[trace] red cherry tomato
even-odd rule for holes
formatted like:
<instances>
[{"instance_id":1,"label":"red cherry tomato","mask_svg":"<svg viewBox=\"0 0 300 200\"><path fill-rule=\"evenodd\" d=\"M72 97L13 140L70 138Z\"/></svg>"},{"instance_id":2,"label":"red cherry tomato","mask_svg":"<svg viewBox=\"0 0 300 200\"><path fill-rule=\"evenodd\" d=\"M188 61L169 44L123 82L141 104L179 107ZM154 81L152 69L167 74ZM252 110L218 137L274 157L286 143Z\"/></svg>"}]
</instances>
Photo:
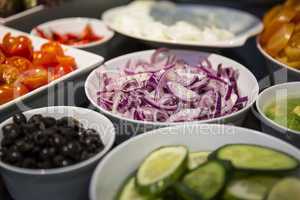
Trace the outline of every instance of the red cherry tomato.
<instances>
[{"instance_id":1,"label":"red cherry tomato","mask_svg":"<svg viewBox=\"0 0 300 200\"><path fill-rule=\"evenodd\" d=\"M20 71L15 67L11 65L7 64L1 64L0 67L0 81L2 81L8 84L11 84L15 82L18 78L20 74Z\"/></svg>"},{"instance_id":2,"label":"red cherry tomato","mask_svg":"<svg viewBox=\"0 0 300 200\"><path fill-rule=\"evenodd\" d=\"M9 56L21 56L26 58L30 60L32 59L33 51L33 47L31 41L28 37L24 36L13 37L10 33L7 33L4 37L2 47L5 53Z\"/></svg>"},{"instance_id":3,"label":"red cherry tomato","mask_svg":"<svg viewBox=\"0 0 300 200\"><path fill-rule=\"evenodd\" d=\"M50 43L46 43L42 45L41 50L43 52L51 54L58 56L64 56L64 52L60 44L56 42L48 42Z\"/></svg>"},{"instance_id":4,"label":"red cherry tomato","mask_svg":"<svg viewBox=\"0 0 300 200\"><path fill-rule=\"evenodd\" d=\"M9 102L7 101L11 101L13 99L13 95L14 91L13 87L8 85L1 85L0 88L0 105Z\"/></svg>"},{"instance_id":5,"label":"red cherry tomato","mask_svg":"<svg viewBox=\"0 0 300 200\"><path fill-rule=\"evenodd\" d=\"M51 73L51 79L52 81L57 79L75 70L75 68L71 66L60 66L62 65L55 67L53 71Z\"/></svg>"},{"instance_id":6,"label":"red cherry tomato","mask_svg":"<svg viewBox=\"0 0 300 200\"><path fill-rule=\"evenodd\" d=\"M40 87L48 83L48 72L46 69L39 67L40 68L36 68L30 69L22 73L20 78L20 82L30 89L32 90Z\"/></svg>"},{"instance_id":7,"label":"red cherry tomato","mask_svg":"<svg viewBox=\"0 0 300 200\"><path fill-rule=\"evenodd\" d=\"M47 53L45 52L40 51L36 51L35 53L34 51L33 58L33 63L36 67L37 66L52 67L57 65L58 63L56 57L56 55Z\"/></svg>"},{"instance_id":8,"label":"red cherry tomato","mask_svg":"<svg viewBox=\"0 0 300 200\"><path fill-rule=\"evenodd\" d=\"M0 48L0 64L1 64L5 63L6 59L6 57Z\"/></svg>"},{"instance_id":9,"label":"red cherry tomato","mask_svg":"<svg viewBox=\"0 0 300 200\"><path fill-rule=\"evenodd\" d=\"M73 57L69 56L58 56L56 57L59 64L65 67L70 67L75 68L76 64L75 59Z\"/></svg>"},{"instance_id":10,"label":"red cherry tomato","mask_svg":"<svg viewBox=\"0 0 300 200\"><path fill-rule=\"evenodd\" d=\"M23 57L15 56L8 58L6 62L8 64L14 66L20 70L21 72L26 70L32 67L32 63L27 59Z\"/></svg>"}]
</instances>

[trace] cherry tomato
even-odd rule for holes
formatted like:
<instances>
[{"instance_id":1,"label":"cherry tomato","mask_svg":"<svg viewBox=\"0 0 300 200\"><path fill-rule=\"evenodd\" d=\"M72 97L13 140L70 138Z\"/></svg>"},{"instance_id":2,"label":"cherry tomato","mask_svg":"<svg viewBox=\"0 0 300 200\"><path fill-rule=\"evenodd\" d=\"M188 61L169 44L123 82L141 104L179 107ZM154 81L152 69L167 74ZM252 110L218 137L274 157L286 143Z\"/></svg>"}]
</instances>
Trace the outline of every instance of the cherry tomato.
<instances>
[{"instance_id":1,"label":"cherry tomato","mask_svg":"<svg viewBox=\"0 0 300 200\"><path fill-rule=\"evenodd\" d=\"M6 59L6 57L0 48L0 64L1 64L5 63Z\"/></svg>"},{"instance_id":2,"label":"cherry tomato","mask_svg":"<svg viewBox=\"0 0 300 200\"><path fill-rule=\"evenodd\" d=\"M34 68L26 71L21 74L20 82L24 84L27 87L32 90L42 86L48 83L48 73L46 69L42 68Z\"/></svg>"},{"instance_id":3,"label":"cherry tomato","mask_svg":"<svg viewBox=\"0 0 300 200\"><path fill-rule=\"evenodd\" d=\"M75 59L73 57L69 56L57 56L57 60L59 64L65 67L70 67L75 68L76 64Z\"/></svg>"},{"instance_id":4,"label":"cherry tomato","mask_svg":"<svg viewBox=\"0 0 300 200\"><path fill-rule=\"evenodd\" d=\"M287 56L289 61L299 61L300 59L300 48L287 46L288 47L285 47L284 51L286 55Z\"/></svg>"},{"instance_id":5,"label":"cherry tomato","mask_svg":"<svg viewBox=\"0 0 300 200\"><path fill-rule=\"evenodd\" d=\"M34 51L33 58L33 64L36 66L40 66L49 67L56 66L58 63L56 57L56 55L40 51L36 51L35 53Z\"/></svg>"},{"instance_id":6,"label":"cherry tomato","mask_svg":"<svg viewBox=\"0 0 300 200\"><path fill-rule=\"evenodd\" d=\"M2 47L5 53L9 56L21 56L26 58L30 60L32 59L33 51L33 47L31 41L28 37L24 36L13 37L10 33L7 33L4 37Z\"/></svg>"},{"instance_id":7,"label":"cherry tomato","mask_svg":"<svg viewBox=\"0 0 300 200\"><path fill-rule=\"evenodd\" d=\"M13 96L14 91L13 87L8 85L0 85L0 105L8 102L12 100L14 95Z\"/></svg>"},{"instance_id":8,"label":"cherry tomato","mask_svg":"<svg viewBox=\"0 0 300 200\"><path fill-rule=\"evenodd\" d=\"M291 47L295 47L300 48L300 32L296 32L298 33L294 33L291 38L289 42L289 44Z\"/></svg>"},{"instance_id":9,"label":"cherry tomato","mask_svg":"<svg viewBox=\"0 0 300 200\"><path fill-rule=\"evenodd\" d=\"M267 51L270 55L275 56L282 50L283 50L288 43L293 33L295 26L294 24L290 23L286 24L284 24L279 30L275 32L268 42L266 48Z\"/></svg>"},{"instance_id":10,"label":"cherry tomato","mask_svg":"<svg viewBox=\"0 0 300 200\"><path fill-rule=\"evenodd\" d=\"M56 42L48 42L50 43L46 43L42 45L41 50L43 52L51 54L58 56L63 56L64 54L64 52L60 44Z\"/></svg>"},{"instance_id":11,"label":"cherry tomato","mask_svg":"<svg viewBox=\"0 0 300 200\"><path fill-rule=\"evenodd\" d=\"M54 68L53 69L51 72L51 81L55 80L75 70L75 68L71 66L58 66Z\"/></svg>"},{"instance_id":12,"label":"cherry tomato","mask_svg":"<svg viewBox=\"0 0 300 200\"><path fill-rule=\"evenodd\" d=\"M6 62L7 64L17 67L21 72L26 70L32 67L32 63L27 59L23 57L15 56L8 58Z\"/></svg>"},{"instance_id":13,"label":"cherry tomato","mask_svg":"<svg viewBox=\"0 0 300 200\"><path fill-rule=\"evenodd\" d=\"M7 64L1 64L0 67L0 80L8 84L11 84L15 82L18 78L20 74L20 71L15 67L11 65Z\"/></svg>"}]
</instances>

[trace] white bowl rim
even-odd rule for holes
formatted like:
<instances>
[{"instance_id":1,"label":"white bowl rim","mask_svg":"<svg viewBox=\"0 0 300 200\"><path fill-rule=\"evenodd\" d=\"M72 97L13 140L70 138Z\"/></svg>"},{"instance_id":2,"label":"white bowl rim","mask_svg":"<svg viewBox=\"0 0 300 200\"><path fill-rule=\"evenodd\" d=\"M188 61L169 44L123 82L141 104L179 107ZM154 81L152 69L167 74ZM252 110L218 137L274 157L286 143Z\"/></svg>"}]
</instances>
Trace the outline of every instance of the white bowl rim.
<instances>
[{"instance_id":1,"label":"white bowl rim","mask_svg":"<svg viewBox=\"0 0 300 200\"><path fill-rule=\"evenodd\" d=\"M99 67L93 70L88 76L85 82L85 93L89 100L93 105L94 106L103 113L109 116L111 116L120 120L126 121L131 123L148 125L159 126L170 126L186 124L201 123L201 124L205 123L209 123L216 122L228 119L229 117L233 117L240 114L245 111L251 108L251 107L255 102L258 97L259 93L259 87L258 82L256 78L248 68L247 68L243 65L231 59L224 56L218 54L201 51L186 50L176 49L170 49L173 51L177 51L193 53L202 53L212 55L216 55L224 59L226 59L230 61L239 65L246 70L249 75L256 81L256 85L254 87L255 93L255 97L242 109L236 112L221 117L204 120L193 121L189 122L158 122L144 121L131 119L120 116L104 109L95 102L93 100L88 91L88 83L91 78L101 67L105 67L106 63L114 62L115 60L120 59L126 58L128 56L137 54L142 53L152 52L156 50L154 49L151 50L139 51L126 54L112 59L107 61Z\"/></svg>"},{"instance_id":2,"label":"white bowl rim","mask_svg":"<svg viewBox=\"0 0 300 200\"><path fill-rule=\"evenodd\" d=\"M29 169L17 167L10 165L5 163L0 160L0 167L1 167L9 171L10 171L21 174L40 176L52 175L57 174L68 173L79 169L89 165L101 158L110 150L115 141L116 136L116 132L114 127L111 121L105 116L93 110L88 109L79 107L67 106L54 106L50 107L44 107L30 110L22 113L27 114L33 113L40 110L41 111L48 109L56 109L75 110L79 110L88 112L92 112L99 115L104 119L106 120L109 125L113 128L111 132L110 138L108 143L103 150L97 153L97 154L90 158L86 160L70 166L60 168L50 169ZM1 125L6 123L13 117L10 117L1 123Z\"/></svg>"},{"instance_id":3,"label":"white bowl rim","mask_svg":"<svg viewBox=\"0 0 300 200\"><path fill-rule=\"evenodd\" d=\"M272 128L274 128L280 132L287 132L287 131L292 133L300 135L300 131L293 130L287 127L281 125L268 118L263 111L259 106L260 102L260 98L263 97L261 96L268 92L274 90L283 86L289 87L291 85L299 85L300 87L300 82L298 82L294 81L296 82L291 82L279 84L272 86L266 89L260 93L257 99L256 103L256 107L258 111L258 112L262 118L267 124L271 125Z\"/></svg>"},{"instance_id":4,"label":"white bowl rim","mask_svg":"<svg viewBox=\"0 0 300 200\"><path fill-rule=\"evenodd\" d=\"M47 21L36 26L30 31L30 34L35 36L38 37L39 37L36 33L35 29L42 26L49 26L56 23L63 23L61 22L67 23L71 23L73 20L73 24L76 21L87 21L85 22L93 21L102 24L106 27L107 31L111 33L110 34L109 36L104 36L103 39L99 40L100 41L91 42L86 44L74 45L68 45L64 44L65 46L70 47L82 49L89 48L104 44L105 43L109 41L114 37L115 33L112 29L111 29L101 20L96 18L80 17L70 17L66 18L61 18L53 20Z\"/></svg>"},{"instance_id":5,"label":"white bowl rim","mask_svg":"<svg viewBox=\"0 0 300 200\"><path fill-rule=\"evenodd\" d=\"M182 125L170 127L166 127L153 130L134 137L126 141L119 145L107 154L105 158L99 163L94 172L92 176L89 191L89 196L91 200L98 200L96 197L96 188L99 175L99 174L102 170L106 164L107 161L111 159L111 157L117 154L126 146L140 139L140 138L155 134L164 130L176 129L184 127L186 128L191 127L195 127L193 126L199 127L199 131L201 126L206 126L206 130L209 126L210 128L214 127L218 128L232 128L238 131L242 131L242 130L254 133L258 136L261 137L269 138L271 140L276 141L287 144L288 145L296 152L300 152L300 150L295 147L292 145L280 139L256 130L236 126L232 125L209 124L190 124L188 125Z\"/></svg>"},{"instance_id":6,"label":"white bowl rim","mask_svg":"<svg viewBox=\"0 0 300 200\"><path fill-rule=\"evenodd\" d=\"M157 39L153 39L136 35L130 34L115 27L106 22L107 15L111 12L125 7L127 6L123 6L115 7L105 11L102 15L102 19L111 29L120 34L125 36L143 41L164 44L179 45L184 46L197 47L218 48L229 48L240 47L244 45L247 41L250 38L258 34L263 31L264 26L261 20L252 14L248 12L233 8L223 6L211 5L203 5L195 4L189 3L191 4L180 5L183 6L198 6L205 7L209 9L215 8L224 9L234 12L239 13L245 14L258 21L259 23L247 32L247 34L242 37L238 38L239 39L238 41L236 37L234 42L230 41L232 40L226 41L221 41L209 42L205 43L205 44L182 41L178 42L174 41L170 41Z\"/></svg>"},{"instance_id":7,"label":"white bowl rim","mask_svg":"<svg viewBox=\"0 0 300 200\"><path fill-rule=\"evenodd\" d=\"M300 75L300 70L296 69L285 64L277 60L267 53L263 48L260 43L260 36L259 34L256 38L256 45L261 54L263 54L263 56L274 63L275 63L280 66L296 73L299 75Z\"/></svg>"}]
</instances>

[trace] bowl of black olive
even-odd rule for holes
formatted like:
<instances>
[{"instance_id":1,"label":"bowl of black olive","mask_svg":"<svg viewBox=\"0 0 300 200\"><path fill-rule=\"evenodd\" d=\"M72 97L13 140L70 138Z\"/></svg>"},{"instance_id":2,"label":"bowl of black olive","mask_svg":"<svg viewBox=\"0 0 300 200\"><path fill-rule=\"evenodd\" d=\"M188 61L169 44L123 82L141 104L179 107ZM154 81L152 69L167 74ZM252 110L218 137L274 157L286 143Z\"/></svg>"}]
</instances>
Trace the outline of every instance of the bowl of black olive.
<instances>
[{"instance_id":1,"label":"bowl of black olive","mask_svg":"<svg viewBox=\"0 0 300 200\"><path fill-rule=\"evenodd\" d=\"M96 166L100 160L109 150L112 146L115 140L115 130L113 125L106 117L99 113L94 111L82 108L61 106L59 107L48 107L36 109L14 115L9 119L0 124L0 167L2 176L8 190L13 198L17 200L79 200L87 199L89 183L92 174Z\"/></svg>"}]
</instances>

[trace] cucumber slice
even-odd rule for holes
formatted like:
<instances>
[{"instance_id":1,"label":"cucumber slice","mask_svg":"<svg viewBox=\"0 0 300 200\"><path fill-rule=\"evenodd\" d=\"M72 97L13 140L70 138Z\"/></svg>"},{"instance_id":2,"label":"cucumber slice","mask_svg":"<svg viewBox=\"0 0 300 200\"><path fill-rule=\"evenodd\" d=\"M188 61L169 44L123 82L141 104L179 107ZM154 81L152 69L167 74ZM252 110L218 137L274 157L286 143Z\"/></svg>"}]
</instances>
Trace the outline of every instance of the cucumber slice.
<instances>
[{"instance_id":1,"label":"cucumber slice","mask_svg":"<svg viewBox=\"0 0 300 200\"><path fill-rule=\"evenodd\" d=\"M268 195L267 200L299 200L300 198L300 180L296 178L285 178L277 183L272 189Z\"/></svg>"},{"instance_id":2,"label":"cucumber slice","mask_svg":"<svg viewBox=\"0 0 300 200\"><path fill-rule=\"evenodd\" d=\"M183 179L183 184L190 189L194 190L194 191L197 195L202 197L203 200L209 200L215 198L223 189L226 184L227 180L227 170L224 164L218 161L210 161L196 169L187 174ZM186 200L194 200L191 198L187 198L187 196L183 195L181 196Z\"/></svg>"},{"instance_id":3,"label":"cucumber slice","mask_svg":"<svg viewBox=\"0 0 300 200\"><path fill-rule=\"evenodd\" d=\"M284 172L296 170L299 166L299 162L291 156L279 151L272 149L256 145L238 144L231 145L227 145L220 148L214 152L211 158L216 158L222 160L227 160L231 161L234 167L239 170L257 171L266 172L270 171L277 172Z\"/></svg>"},{"instance_id":4,"label":"cucumber slice","mask_svg":"<svg viewBox=\"0 0 300 200\"><path fill-rule=\"evenodd\" d=\"M137 189L135 185L135 178L133 177L134 178L130 178L125 184L119 195L118 200L150 200L151 198L147 196L140 194Z\"/></svg>"},{"instance_id":5,"label":"cucumber slice","mask_svg":"<svg viewBox=\"0 0 300 200\"><path fill-rule=\"evenodd\" d=\"M198 193L194 192L195 191L191 189L183 184L179 183L176 183L174 187L176 191L177 194L185 200L202 200L202 198ZM173 198L172 200L174 200Z\"/></svg>"},{"instance_id":6,"label":"cucumber slice","mask_svg":"<svg viewBox=\"0 0 300 200\"><path fill-rule=\"evenodd\" d=\"M226 189L224 197L224 200L263 200L266 195L268 192L274 185L279 179L279 178L267 176L253 176L249 177L246 177L238 179L231 181Z\"/></svg>"},{"instance_id":7,"label":"cucumber slice","mask_svg":"<svg viewBox=\"0 0 300 200\"><path fill-rule=\"evenodd\" d=\"M138 170L136 178L136 184L140 192L144 194L152 195L156 195L161 193L168 187L177 181L182 175L185 171L187 166L188 153L188 149L183 146L170 146L166 147L160 148L150 154L144 161Z\"/></svg>"},{"instance_id":8,"label":"cucumber slice","mask_svg":"<svg viewBox=\"0 0 300 200\"><path fill-rule=\"evenodd\" d=\"M208 152L193 152L189 154L188 167L189 170L191 170L195 169L206 162L207 162L209 154L211 153Z\"/></svg>"}]
</instances>

